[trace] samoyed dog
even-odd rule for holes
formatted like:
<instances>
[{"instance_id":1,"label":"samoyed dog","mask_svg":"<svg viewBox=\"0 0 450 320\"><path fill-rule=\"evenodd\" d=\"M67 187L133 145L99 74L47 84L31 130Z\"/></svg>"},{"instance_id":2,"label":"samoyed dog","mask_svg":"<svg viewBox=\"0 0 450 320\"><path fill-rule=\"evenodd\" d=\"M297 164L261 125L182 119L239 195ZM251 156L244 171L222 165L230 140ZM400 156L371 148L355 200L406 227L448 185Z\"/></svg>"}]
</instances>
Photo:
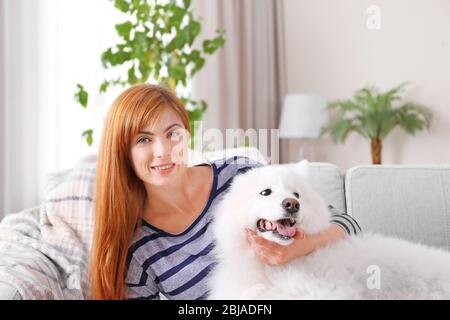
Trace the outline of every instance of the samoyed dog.
<instances>
[{"instance_id":1,"label":"samoyed dog","mask_svg":"<svg viewBox=\"0 0 450 320\"><path fill-rule=\"evenodd\" d=\"M269 266L258 259L246 239L245 228L256 229L257 234L268 240L284 245L290 245L296 232L311 234L320 232L330 226L330 213L326 203L318 193L307 183L308 164L305 160L292 166L273 165L257 168L235 177L229 190L220 203L211 227L216 241L214 251L217 263L208 276L209 299L450 299L450 252L417 244L400 239L365 233L342 240L321 248L306 256L300 257L280 266Z\"/></svg>"}]
</instances>

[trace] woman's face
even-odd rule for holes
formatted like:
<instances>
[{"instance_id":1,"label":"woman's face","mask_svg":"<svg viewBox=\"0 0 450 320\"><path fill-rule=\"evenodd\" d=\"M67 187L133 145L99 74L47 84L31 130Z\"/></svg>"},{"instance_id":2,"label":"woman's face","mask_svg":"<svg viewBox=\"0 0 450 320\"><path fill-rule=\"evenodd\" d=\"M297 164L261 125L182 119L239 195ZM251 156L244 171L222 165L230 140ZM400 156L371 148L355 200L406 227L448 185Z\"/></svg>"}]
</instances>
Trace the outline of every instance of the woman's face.
<instances>
[{"instance_id":1,"label":"woman's face","mask_svg":"<svg viewBox=\"0 0 450 320\"><path fill-rule=\"evenodd\" d=\"M166 107L162 112L158 121L151 129L149 126L141 129L131 142L131 156L134 170L136 174L144 183L159 186L167 185L173 182L186 167L186 163L189 137L189 133L185 128L178 114L170 107Z\"/></svg>"}]
</instances>

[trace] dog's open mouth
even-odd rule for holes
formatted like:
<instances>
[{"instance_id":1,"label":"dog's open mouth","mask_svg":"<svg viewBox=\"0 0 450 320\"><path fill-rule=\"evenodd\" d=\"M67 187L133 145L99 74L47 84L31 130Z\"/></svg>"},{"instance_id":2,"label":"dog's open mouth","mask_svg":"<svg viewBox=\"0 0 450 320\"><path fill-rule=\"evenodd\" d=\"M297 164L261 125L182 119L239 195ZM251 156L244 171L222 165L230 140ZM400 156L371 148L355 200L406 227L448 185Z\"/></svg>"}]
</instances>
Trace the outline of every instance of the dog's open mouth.
<instances>
[{"instance_id":1,"label":"dog's open mouth","mask_svg":"<svg viewBox=\"0 0 450 320\"><path fill-rule=\"evenodd\" d=\"M295 226L296 220L291 218L289 219L281 219L274 221L263 219L259 219L257 222L257 227L260 232L266 232L270 231L277 236L284 240L288 240L292 238L295 234L297 230Z\"/></svg>"}]
</instances>

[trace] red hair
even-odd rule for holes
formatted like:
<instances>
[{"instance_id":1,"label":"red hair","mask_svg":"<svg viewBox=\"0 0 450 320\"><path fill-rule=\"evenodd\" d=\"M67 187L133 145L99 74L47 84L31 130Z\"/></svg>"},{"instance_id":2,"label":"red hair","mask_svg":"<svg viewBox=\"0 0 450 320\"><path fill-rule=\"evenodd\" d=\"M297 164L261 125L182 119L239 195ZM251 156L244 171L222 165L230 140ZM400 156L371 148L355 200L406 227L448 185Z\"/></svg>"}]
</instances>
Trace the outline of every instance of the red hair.
<instances>
[{"instance_id":1,"label":"red hair","mask_svg":"<svg viewBox=\"0 0 450 320\"><path fill-rule=\"evenodd\" d=\"M92 289L92 295L94 299L126 299L125 279L126 275L126 260L128 252L136 227L140 225L142 212L146 194L143 182L134 173L130 154L132 138L145 126L154 124L165 107L172 107L179 115L186 129L190 132L188 115L182 102L170 91L160 86L144 84L140 84L131 87L123 92L113 103L108 113L102 135L98 158L94 195L94 208L95 218L90 266Z\"/></svg>"}]
</instances>

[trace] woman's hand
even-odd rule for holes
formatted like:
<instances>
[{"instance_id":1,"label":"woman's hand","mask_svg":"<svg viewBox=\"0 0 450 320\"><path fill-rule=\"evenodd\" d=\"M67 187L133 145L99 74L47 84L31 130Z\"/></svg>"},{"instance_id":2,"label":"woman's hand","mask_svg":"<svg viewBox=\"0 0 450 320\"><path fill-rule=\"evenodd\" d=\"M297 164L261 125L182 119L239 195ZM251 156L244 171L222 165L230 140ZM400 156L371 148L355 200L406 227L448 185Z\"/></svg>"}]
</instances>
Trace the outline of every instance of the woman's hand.
<instances>
[{"instance_id":1,"label":"woman's hand","mask_svg":"<svg viewBox=\"0 0 450 320\"><path fill-rule=\"evenodd\" d=\"M322 232L310 235L299 232L295 234L293 243L286 246L267 240L259 236L252 229L246 229L247 235L247 239L250 245L259 259L265 263L272 266L278 266L286 263L297 257L308 255L318 248L337 241L341 239L345 239L347 235L344 230L337 225L333 224L331 226Z\"/></svg>"}]
</instances>

